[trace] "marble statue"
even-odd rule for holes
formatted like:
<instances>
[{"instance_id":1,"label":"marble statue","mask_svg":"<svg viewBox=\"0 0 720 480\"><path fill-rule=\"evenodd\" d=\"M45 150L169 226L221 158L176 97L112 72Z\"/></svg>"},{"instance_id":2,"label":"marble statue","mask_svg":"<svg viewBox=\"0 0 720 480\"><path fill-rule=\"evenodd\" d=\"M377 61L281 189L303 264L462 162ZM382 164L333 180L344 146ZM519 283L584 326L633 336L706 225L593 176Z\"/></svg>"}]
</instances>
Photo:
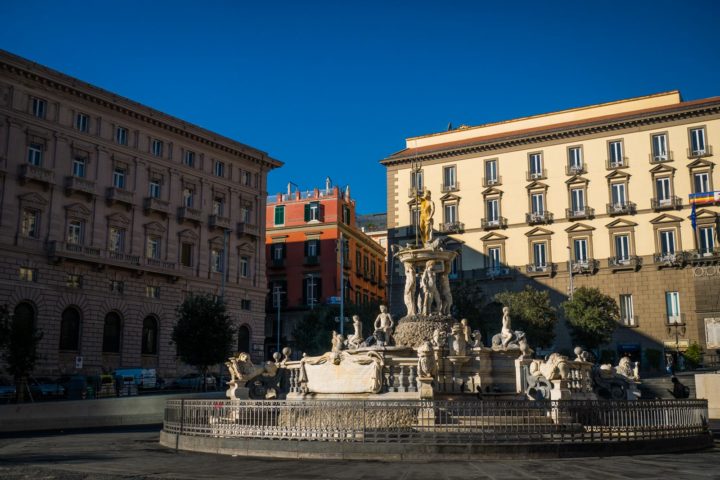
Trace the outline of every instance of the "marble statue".
<instances>
[{"instance_id":1,"label":"marble statue","mask_svg":"<svg viewBox=\"0 0 720 480\"><path fill-rule=\"evenodd\" d=\"M412 316L416 315L417 311L414 297L415 293L416 277L415 269L412 263L406 261L404 265L406 279L404 293L404 300L407 311L407 316Z\"/></svg>"},{"instance_id":2,"label":"marble statue","mask_svg":"<svg viewBox=\"0 0 720 480\"><path fill-rule=\"evenodd\" d=\"M246 387L247 384L259 377L276 377L280 363L269 361L259 367L252 363L249 353L241 352L235 356L228 359L229 361L225 363L231 376L226 394L230 398L248 398L249 393ZM270 398L277 393L268 389L267 393Z\"/></svg>"},{"instance_id":3,"label":"marble statue","mask_svg":"<svg viewBox=\"0 0 720 480\"><path fill-rule=\"evenodd\" d=\"M426 261L426 266L421 278L421 286L423 293L422 309L421 312L424 315L430 315L440 310L442 303L439 292L437 288L434 269L435 261L433 260Z\"/></svg>"},{"instance_id":4,"label":"marble statue","mask_svg":"<svg viewBox=\"0 0 720 480\"><path fill-rule=\"evenodd\" d=\"M491 343L494 350L499 350L520 349L520 343L525 337L525 333L517 330L513 331L511 328L511 324L508 307L503 307L502 327L501 332L492 337Z\"/></svg>"},{"instance_id":5,"label":"marble statue","mask_svg":"<svg viewBox=\"0 0 720 480\"><path fill-rule=\"evenodd\" d=\"M508 345L512 338L511 323L509 313L509 309L506 305L504 308L503 306L502 328L500 333L501 337L501 346L506 349Z\"/></svg>"},{"instance_id":6,"label":"marble statue","mask_svg":"<svg viewBox=\"0 0 720 480\"><path fill-rule=\"evenodd\" d=\"M348 337L347 341L347 345L349 349L356 349L360 347L363 342L362 327L362 323L358 315L353 315L353 326L354 330L353 334Z\"/></svg>"},{"instance_id":7,"label":"marble statue","mask_svg":"<svg viewBox=\"0 0 720 480\"><path fill-rule=\"evenodd\" d=\"M576 356L575 361L583 362L587 362L594 363L594 357L592 353L585 350L579 346L574 347L574 352Z\"/></svg>"},{"instance_id":8,"label":"marble statue","mask_svg":"<svg viewBox=\"0 0 720 480\"><path fill-rule=\"evenodd\" d=\"M439 328L435 328L433 333L432 342L433 347L439 347L441 348L445 346L447 341L447 335L445 331Z\"/></svg>"},{"instance_id":9,"label":"marble statue","mask_svg":"<svg viewBox=\"0 0 720 480\"><path fill-rule=\"evenodd\" d=\"M450 283L449 275L451 268L451 262L447 260L444 264L444 272L440 276L440 286L442 301L441 313L445 315L450 315L453 302Z\"/></svg>"},{"instance_id":10,"label":"marble statue","mask_svg":"<svg viewBox=\"0 0 720 480\"><path fill-rule=\"evenodd\" d=\"M454 323L451 329L450 342L450 356L460 356L465 355L466 343L466 339L464 330L462 325L458 323Z\"/></svg>"},{"instance_id":11,"label":"marble statue","mask_svg":"<svg viewBox=\"0 0 720 480\"><path fill-rule=\"evenodd\" d=\"M472 333L472 347L475 348L481 348L482 346L482 334L480 330L474 330Z\"/></svg>"},{"instance_id":12,"label":"marble statue","mask_svg":"<svg viewBox=\"0 0 720 480\"><path fill-rule=\"evenodd\" d=\"M470 346L471 340L471 336L470 329L467 318L463 318L460 322L464 335L466 344Z\"/></svg>"},{"instance_id":13,"label":"marble statue","mask_svg":"<svg viewBox=\"0 0 720 480\"><path fill-rule=\"evenodd\" d=\"M426 190L425 193L420 202L420 238L422 245L427 245L432 240L433 216L435 212L435 207L434 203L431 199L431 194L429 190Z\"/></svg>"},{"instance_id":14,"label":"marble statue","mask_svg":"<svg viewBox=\"0 0 720 480\"><path fill-rule=\"evenodd\" d=\"M546 360L534 360L530 366L531 375L542 376L550 381L564 379L568 378L570 370L569 364L570 360L565 356L558 353L551 353Z\"/></svg>"},{"instance_id":15,"label":"marble statue","mask_svg":"<svg viewBox=\"0 0 720 480\"><path fill-rule=\"evenodd\" d=\"M434 377L437 372L437 365L434 356L433 347L429 341L425 341L417 348L418 362L418 375L425 378Z\"/></svg>"},{"instance_id":16,"label":"marble statue","mask_svg":"<svg viewBox=\"0 0 720 480\"><path fill-rule=\"evenodd\" d=\"M632 362L630 358L625 356L620 359L618 364L615 368L615 372L619 375L631 380L637 380L638 378L637 366L635 362Z\"/></svg>"},{"instance_id":17,"label":"marble statue","mask_svg":"<svg viewBox=\"0 0 720 480\"><path fill-rule=\"evenodd\" d=\"M391 315L387 311L387 307L384 305L380 305L380 312L376 318L374 324L375 331L382 331L384 334L384 343L390 345L393 337L392 330L394 326L394 322Z\"/></svg>"}]
</instances>

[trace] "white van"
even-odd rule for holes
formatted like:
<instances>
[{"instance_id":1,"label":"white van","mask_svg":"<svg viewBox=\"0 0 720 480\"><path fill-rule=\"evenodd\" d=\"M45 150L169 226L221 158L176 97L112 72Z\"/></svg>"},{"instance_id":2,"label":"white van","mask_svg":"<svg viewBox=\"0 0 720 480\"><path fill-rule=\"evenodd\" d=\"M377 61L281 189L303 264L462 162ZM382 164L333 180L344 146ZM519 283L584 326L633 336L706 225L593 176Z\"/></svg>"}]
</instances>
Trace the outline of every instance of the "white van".
<instances>
[{"instance_id":1,"label":"white van","mask_svg":"<svg viewBox=\"0 0 720 480\"><path fill-rule=\"evenodd\" d=\"M133 377L135 381L135 385L140 389L151 389L156 387L157 377L155 369L131 368L125 368L123 369L118 369L113 372L114 377L120 376L123 377Z\"/></svg>"}]
</instances>

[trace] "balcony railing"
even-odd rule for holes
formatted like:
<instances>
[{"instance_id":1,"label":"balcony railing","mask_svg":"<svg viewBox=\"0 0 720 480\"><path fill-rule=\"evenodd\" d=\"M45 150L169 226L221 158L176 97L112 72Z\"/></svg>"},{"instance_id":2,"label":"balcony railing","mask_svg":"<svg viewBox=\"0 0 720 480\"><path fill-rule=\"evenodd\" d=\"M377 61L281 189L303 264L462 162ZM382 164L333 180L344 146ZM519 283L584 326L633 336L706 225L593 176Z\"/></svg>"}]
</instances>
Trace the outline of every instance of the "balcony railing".
<instances>
[{"instance_id":1,"label":"balcony railing","mask_svg":"<svg viewBox=\"0 0 720 480\"><path fill-rule=\"evenodd\" d=\"M594 217L595 213L594 209L590 207L586 207L580 210L570 209L566 209L566 217L569 219L579 219L590 218Z\"/></svg>"},{"instance_id":2,"label":"balcony railing","mask_svg":"<svg viewBox=\"0 0 720 480\"><path fill-rule=\"evenodd\" d=\"M34 181L43 184L46 188L55 181L55 174L52 170L26 163L20 166L19 175L21 181Z\"/></svg>"},{"instance_id":3,"label":"balcony railing","mask_svg":"<svg viewBox=\"0 0 720 480\"><path fill-rule=\"evenodd\" d=\"M124 204L129 207L133 205L133 192L122 189L115 187L108 187L106 191L106 200L110 203L120 203Z\"/></svg>"},{"instance_id":4,"label":"balcony railing","mask_svg":"<svg viewBox=\"0 0 720 480\"><path fill-rule=\"evenodd\" d=\"M191 207L178 207L178 219L181 221L192 221L198 223L202 223L202 211Z\"/></svg>"},{"instance_id":5,"label":"balcony railing","mask_svg":"<svg viewBox=\"0 0 720 480\"><path fill-rule=\"evenodd\" d=\"M547 224L552 223L553 219L553 214L549 212L546 211L544 212L526 213L526 221L529 225L542 224Z\"/></svg>"},{"instance_id":6,"label":"balcony railing","mask_svg":"<svg viewBox=\"0 0 720 480\"><path fill-rule=\"evenodd\" d=\"M445 193L457 191L461 188L459 182L455 182L454 184L442 185L442 193Z\"/></svg>"},{"instance_id":7,"label":"balcony railing","mask_svg":"<svg viewBox=\"0 0 720 480\"><path fill-rule=\"evenodd\" d=\"M442 233L460 233L464 231L464 223L460 222L450 222L448 223L443 223L439 224L439 231Z\"/></svg>"},{"instance_id":8,"label":"balcony railing","mask_svg":"<svg viewBox=\"0 0 720 480\"><path fill-rule=\"evenodd\" d=\"M170 210L169 202L153 197L146 197L143 204L145 212L155 212L160 213L164 215L168 214Z\"/></svg>"},{"instance_id":9,"label":"balcony railing","mask_svg":"<svg viewBox=\"0 0 720 480\"><path fill-rule=\"evenodd\" d=\"M676 252L674 253L661 253L653 255L653 260L658 268L669 267L680 267L684 266L687 262L688 258L685 252Z\"/></svg>"},{"instance_id":10,"label":"balcony railing","mask_svg":"<svg viewBox=\"0 0 720 480\"><path fill-rule=\"evenodd\" d=\"M547 172L544 168L540 171L527 171L526 174L526 180L529 181L534 181L544 179L548 178L547 177Z\"/></svg>"},{"instance_id":11,"label":"balcony railing","mask_svg":"<svg viewBox=\"0 0 720 480\"><path fill-rule=\"evenodd\" d=\"M527 274L532 276L549 275L553 275L557 270L557 264L553 263L549 263L544 265L532 264L526 264L526 270Z\"/></svg>"},{"instance_id":12,"label":"balcony railing","mask_svg":"<svg viewBox=\"0 0 720 480\"><path fill-rule=\"evenodd\" d=\"M674 315L670 315L666 313L666 326L672 327L676 325L679 327L684 327L686 324L686 313L678 313ZM669 333L673 333L672 328L668 329ZM682 334L684 336L684 330Z\"/></svg>"},{"instance_id":13,"label":"balcony railing","mask_svg":"<svg viewBox=\"0 0 720 480\"><path fill-rule=\"evenodd\" d=\"M584 260L576 260L572 262L572 274L592 274L596 272L599 268L599 260L593 259L588 259Z\"/></svg>"},{"instance_id":14,"label":"balcony railing","mask_svg":"<svg viewBox=\"0 0 720 480\"><path fill-rule=\"evenodd\" d=\"M245 235L256 237L260 236L259 235L258 226L244 222L237 222L237 232L238 236Z\"/></svg>"},{"instance_id":15,"label":"balcony railing","mask_svg":"<svg viewBox=\"0 0 720 480\"><path fill-rule=\"evenodd\" d=\"M49 244L49 255L53 257L64 257L89 260L100 260L103 256L103 250L99 248L66 242L56 241L51 241Z\"/></svg>"},{"instance_id":16,"label":"balcony railing","mask_svg":"<svg viewBox=\"0 0 720 480\"><path fill-rule=\"evenodd\" d=\"M498 176L494 178L483 178L483 186L486 187L490 187L503 184L502 183L502 176Z\"/></svg>"},{"instance_id":17,"label":"balcony railing","mask_svg":"<svg viewBox=\"0 0 720 480\"><path fill-rule=\"evenodd\" d=\"M214 214L216 215L210 215L208 223L211 228L215 228L225 230L231 230L231 223L229 218L220 215Z\"/></svg>"},{"instance_id":18,"label":"balcony railing","mask_svg":"<svg viewBox=\"0 0 720 480\"><path fill-rule=\"evenodd\" d=\"M706 145L705 149L697 149L687 148L687 157L690 159L700 158L710 156L714 155L713 154L712 146Z\"/></svg>"},{"instance_id":19,"label":"balcony railing","mask_svg":"<svg viewBox=\"0 0 720 480\"><path fill-rule=\"evenodd\" d=\"M672 150L662 154L658 154L650 153L649 156L649 162L652 164L659 164L667 162L673 161L673 154Z\"/></svg>"},{"instance_id":20,"label":"balcony railing","mask_svg":"<svg viewBox=\"0 0 720 480\"><path fill-rule=\"evenodd\" d=\"M651 208L656 211L672 209L678 209L682 208L682 199L676 196L672 196L665 199L651 198Z\"/></svg>"},{"instance_id":21,"label":"balcony railing","mask_svg":"<svg viewBox=\"0 0 720 480\"><path fill-rule=\"evenodd\" d=\"M416 198L418 196L422 197L426 191L425 187L423 187L419 189L415 187L411 187L408 191L408 197L412 198Z\"/></svg>"},{"instance_id":22,"label":"balcony railing","mask_svg":"<svg viewBox=\"0 0 720 480\"><path fill-rule=\"evenodd\" d=\"M623 203L610 203L606 205L608 215L613 215L636 214L636 204L632 202L625 202Z\"/></svg>"},{"instance_id":23,"label":"balcony railing","mask_svg":"<svg viewBox=\"0 0 720 480\"><path fill-rule=\"evenodd\" d=\"M164 270L171 270L173 271L177 269L177 262L166 261L161 259L150 258L144 257L143 262L145 266L151 269Z\"/></svg>"},{"instance_id":24,"label":"balcony railing","mask_svg":"<svg viewBox=\"0 0 720 480\"><path fill-rule=\"evenodd\" d=\"M503 228L506 228L508 223L507 218L503 217L498 217L497 219L493 219L489 220L485 218L481 219L481 225L483 229L487 230Z\"/></svg>"},{"instance_id":25,"label":"balcony railing","mask_svg":"<svg viewBox=\"0 0 720 480\"><path fill-rule=\"evenodd\" d=\"M693 262L715 262L720 260L720 247L716 247L712 249L696 250L692 250L687 252L689 260Z\"/></svg>"},{"instance_id":26,"label":"balcony railing","mask_svg":"<svg viewBox=\"0 0 720 480\"><path fill-rule=\"evenodd\" d=\"M107 251L107 258L112 261L118 263L136 266L140 265L140 255L132 255L121 252L111 251Z\"/></svg>"},{"instance_id":27,"label":"balcony railing","mask_svg":"<svg viewBox=\"0 0 720 480\"><path fill-rule=\"evenodd\" d=\"M639 269L642 265L642 258L637 256L633 256L621 257L616 256L608 258L608 268L614 271L621 270L635 270Z\"/></svg>"},{"instance_id":28,"label":"balcony railing","mask_svg":"<svg viewBox=\"0 0 720 480\"><path fill-rule=\"evenodd\" d=\"M67 176L65 179L65 189L68 194L77 193L85 194L91 196L95 194L95 182L83 178L72 176Z\"/></svg>"},{"instance_id":29,"label":"balcony railing","mask_svg":"<svg viewBox=\"0 0 720 480\"><path fill-rule=\"evenodd\" d=\"M579 175L587 173L587 170L585 164L581 164L583 165L566 165L566 175L572 176L573 175Z\"/></svg>"},{"instance_id":30,"label":"balcony railing","mask_svg":"<svg viewBox=\"0 0 720 480\"><path fill-rule=\"evenodd\" d=\"M628 157L622 157L622 159L606 159L606 169L609 170L624 168L627 168L629 165Z\"/></svg>"}]
</instances>

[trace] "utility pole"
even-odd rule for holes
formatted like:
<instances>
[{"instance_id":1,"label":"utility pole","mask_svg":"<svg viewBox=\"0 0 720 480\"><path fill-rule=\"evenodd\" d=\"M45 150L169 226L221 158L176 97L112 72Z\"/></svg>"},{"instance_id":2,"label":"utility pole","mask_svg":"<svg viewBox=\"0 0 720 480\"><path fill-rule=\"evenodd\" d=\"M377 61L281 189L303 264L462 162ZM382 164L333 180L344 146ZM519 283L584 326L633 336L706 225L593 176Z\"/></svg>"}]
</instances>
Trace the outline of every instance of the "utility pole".
<instances>
[{"instance_id":1,"label":"utility pole","mask_svg":"<svg viewBox=\"0 0 720 480\"><path fill-rule=\"evenodd\" d=\"M340 302L340 334L344 336L344 298L345 294L344 273L344 254L345 246L343 233L344 232L340 231L340 291L341 295Z\"/></svg>"},{"instance_id":2,"label":"utility pole","mask_svg":"<svg viewBox=\"0 0 720 480\"><path fill-rule=\"evenodd\" d=\"M285 292L282 292L280 286L274 286L273 294L275 297L277 309L277 352L280 352L281 326L281 295Z\"/></svg>"}]
</instances>

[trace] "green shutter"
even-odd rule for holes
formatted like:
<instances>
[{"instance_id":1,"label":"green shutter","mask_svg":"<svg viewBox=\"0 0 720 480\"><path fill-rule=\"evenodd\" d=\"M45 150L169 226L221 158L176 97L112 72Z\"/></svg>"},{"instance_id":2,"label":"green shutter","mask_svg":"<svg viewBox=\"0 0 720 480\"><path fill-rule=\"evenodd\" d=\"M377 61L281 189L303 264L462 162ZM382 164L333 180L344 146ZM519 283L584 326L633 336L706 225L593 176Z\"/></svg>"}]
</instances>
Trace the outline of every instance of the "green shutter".
<instances>
[{"instance_id":1,"label":"green shutter","mask_svg":"<svg viewBox=\"0 0 720 480\"><path fill-rule=\"evenodd\" d=\"M304 205L304 221L306 222L310 221L310 208L311 204L309 203L308 203Z\"/></svg>"},{"instance_id":2,"label":"green shutter","mask_svg":"<svg viewBox=\"0 0 720 480\"><path fill-rule=\"evenodd\" d=\"M276 225L280 225L284 224L284 206L276 206L275 209L275 215L274 224Z\"/></svg>"}]
</instances>

